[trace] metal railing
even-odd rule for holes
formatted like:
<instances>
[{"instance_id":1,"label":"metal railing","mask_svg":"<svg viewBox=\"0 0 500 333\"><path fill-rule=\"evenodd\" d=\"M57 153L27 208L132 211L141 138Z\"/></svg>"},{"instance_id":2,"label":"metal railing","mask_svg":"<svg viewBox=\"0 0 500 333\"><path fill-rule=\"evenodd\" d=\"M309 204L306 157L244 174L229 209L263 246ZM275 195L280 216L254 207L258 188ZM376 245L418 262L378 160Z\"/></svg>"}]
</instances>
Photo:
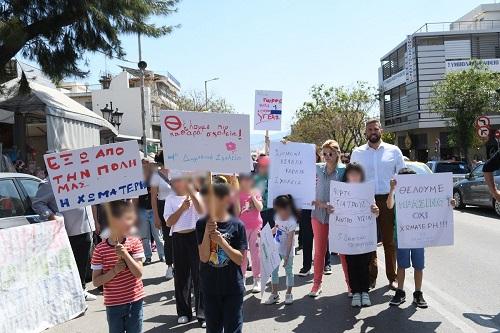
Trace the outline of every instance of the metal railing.
<instances>
[{"instance_id":1,"label":"metal railing","mask_svg":"<svg viewBox=\"0 0 500 333\"><path fill-rule=\"evenodd\" d=\"M415 33L435 32L458 31L466 31L487 30L500 29L500 20L481 20L479 21L466 21L444 22L440 22L426 23L419 28Z\"/></svg>"}]
</instances>

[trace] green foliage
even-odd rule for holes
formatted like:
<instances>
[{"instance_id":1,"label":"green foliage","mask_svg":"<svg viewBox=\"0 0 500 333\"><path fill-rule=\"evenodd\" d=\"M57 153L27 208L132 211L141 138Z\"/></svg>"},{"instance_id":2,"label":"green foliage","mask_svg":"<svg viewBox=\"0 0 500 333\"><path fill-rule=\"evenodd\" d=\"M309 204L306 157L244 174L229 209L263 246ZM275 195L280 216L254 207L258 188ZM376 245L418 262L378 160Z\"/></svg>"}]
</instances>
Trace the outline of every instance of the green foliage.
<instances>
[{"instance_id":1,"label":"green foliage","mask_svg":"<svg viewBox=\"0 0 500 333\"><path fill-rule=\"evenodd\" d=\"M498 112L499 102L499 97L497 91L500 87L500 76L496 73L489 71L484 64L479 61L472 61L470 68L462 71L447 73L444 80L434 86L432 90L431 99L431 110L441 114L444 119L446 117L450 132L450 144L459 148L462 154L466 157L468 150L474 143L475 129L474 125L477 117L483 115Z\"/></svg>"},{"instance_id":2,"label":"green foliage","mask_svg":"<svg viewBox=\"0 0 500 333\"><path fill-rule=\"evenodd\" d=\"M111 0L107 1L97 0L45 0L15 1L9 0L0 2L0 67L2 71L6 63L20 52L23 57L37 62L43 71L57 82L68 76L84 77L87 73L80 68L80 64L84 59L85 51L101 52L107 55L122 58L125 54L120 41L120 34L134 34L139 33L146 36L157 38L170 33L174 26L159 26L147 21L153 16L166 16L176 11L176 6L179 0Z\"/></svg>"},{"instance_id":3,"label":"green foliage","mask_svg":"<svg viewBox=\"0 0 500 333\"><path fill-rule=\"evenodd\" d=\"M313 86L310 93L312 100L304 102L303 106L297 110L296 117L291 129L291 133L287 138L288 140L312 143L320 145L328 139L334 139L338 141L342 151L346 152L359 145L365 141L364 132L364 124L372 107L376 101L376 89L363 82L358 82L352 87L327 87L323 85Z\"/></svg>"},{"instance_id":4,"label":"green foliage","mask_svg":"<svg viewBox=\"0 0 500 333\"><path fill-rule=\"evenodd\" d=\"M200 91L193 90L183 94L181 94L177 97L175 102L177 106L175 109L185 111L193 111L200 112L207 111L218 113L235 113L234 106L227 102L224 98L212 95L213 94L208 95L208 103L206 103L205 96L204 92Z\"/></svg>"},{"instance_id":5,"label":"green foliage","mask_svg":"<svg viewBox=\"0 0 500 333\"><path fill-rule=\"evenodd\" d=\"M395 133L391 132L383 132L382 135L382 140L387 143L392 144L396 144L395 141L396 141L396 137Z\"/></svg>"}]
</instances>

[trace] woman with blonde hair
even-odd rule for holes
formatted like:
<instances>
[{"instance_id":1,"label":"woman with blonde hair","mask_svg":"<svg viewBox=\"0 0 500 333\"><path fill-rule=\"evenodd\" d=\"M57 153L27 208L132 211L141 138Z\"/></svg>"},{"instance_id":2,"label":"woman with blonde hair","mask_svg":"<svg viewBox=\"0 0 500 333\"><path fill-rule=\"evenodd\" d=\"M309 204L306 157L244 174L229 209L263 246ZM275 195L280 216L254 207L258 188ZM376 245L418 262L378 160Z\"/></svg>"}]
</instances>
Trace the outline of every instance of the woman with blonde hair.
<instances>
[{"instance_id":1,"label":"woman with blonde hair","mask_svg":"<svg viewBox=\"0 0 500 333\"><path fill-rule=\"evenodd\" d=\"M329 214L333 212L333 208L330 204L330 181L340 181L344 178L345 166L340 160L341 152L338 142L334 140L326 140L321 147L321 152L324 162L316 164L316 177L317 181L316 188L316 198L313 203L314 207L312 214L312 224L314 239L314 269L313 286L308 296L315 297L320 295L322 291L322 279L325 257L325 253L327 249L329 229ZM346 262L344 256L340 256L344 272L346 272Z\"/></svg>"}]
</instances>

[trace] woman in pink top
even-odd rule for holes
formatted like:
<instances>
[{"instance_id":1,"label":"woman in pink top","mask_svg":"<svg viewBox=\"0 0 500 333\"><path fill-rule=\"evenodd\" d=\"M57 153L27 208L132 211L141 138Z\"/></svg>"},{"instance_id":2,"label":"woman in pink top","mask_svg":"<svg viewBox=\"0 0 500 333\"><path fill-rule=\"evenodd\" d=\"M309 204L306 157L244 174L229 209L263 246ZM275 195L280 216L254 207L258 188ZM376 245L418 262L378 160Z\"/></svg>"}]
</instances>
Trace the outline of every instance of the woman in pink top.
<instances>
[{"instance_id":1,"label":"woman in pink top","mask_svg":"<svg viewBox=\"0 0 500 333\"><path fill-rule=\"evenodd\" d=\"M256 190L254 188L254 182L252 176L249 174L240 174L239 179L239 217L244 224L246 232L249 250L250 251L253 277L253 284L252 293L258 293L261 291L260 276L260 258L258 242L258 235L263 223L260 213L263 207L261 194ZM243 275L245 275L248 262L247 256L244 257L241 267Z\"/></svg>"}]
</instances>

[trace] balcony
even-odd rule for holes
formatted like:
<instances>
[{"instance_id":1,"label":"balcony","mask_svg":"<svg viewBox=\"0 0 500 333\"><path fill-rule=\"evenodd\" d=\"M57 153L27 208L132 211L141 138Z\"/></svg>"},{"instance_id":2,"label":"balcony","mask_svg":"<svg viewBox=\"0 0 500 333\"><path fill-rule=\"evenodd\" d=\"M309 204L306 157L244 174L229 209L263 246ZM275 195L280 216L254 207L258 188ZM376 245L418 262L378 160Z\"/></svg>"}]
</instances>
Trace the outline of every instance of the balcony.
<instances>
[{"instance_id":1,"label":"balcony","mask_svg":"<svg viewBox=\"0 0 500 333\"><path fill-rule=\"evenodd\" d=\"M476 21L465 21L443 22L426 23L419 28L415 33L441 32L460 31L469 31L492 30L500 30L500 20L480 20Z\"/></svg>"}]
</instances>

